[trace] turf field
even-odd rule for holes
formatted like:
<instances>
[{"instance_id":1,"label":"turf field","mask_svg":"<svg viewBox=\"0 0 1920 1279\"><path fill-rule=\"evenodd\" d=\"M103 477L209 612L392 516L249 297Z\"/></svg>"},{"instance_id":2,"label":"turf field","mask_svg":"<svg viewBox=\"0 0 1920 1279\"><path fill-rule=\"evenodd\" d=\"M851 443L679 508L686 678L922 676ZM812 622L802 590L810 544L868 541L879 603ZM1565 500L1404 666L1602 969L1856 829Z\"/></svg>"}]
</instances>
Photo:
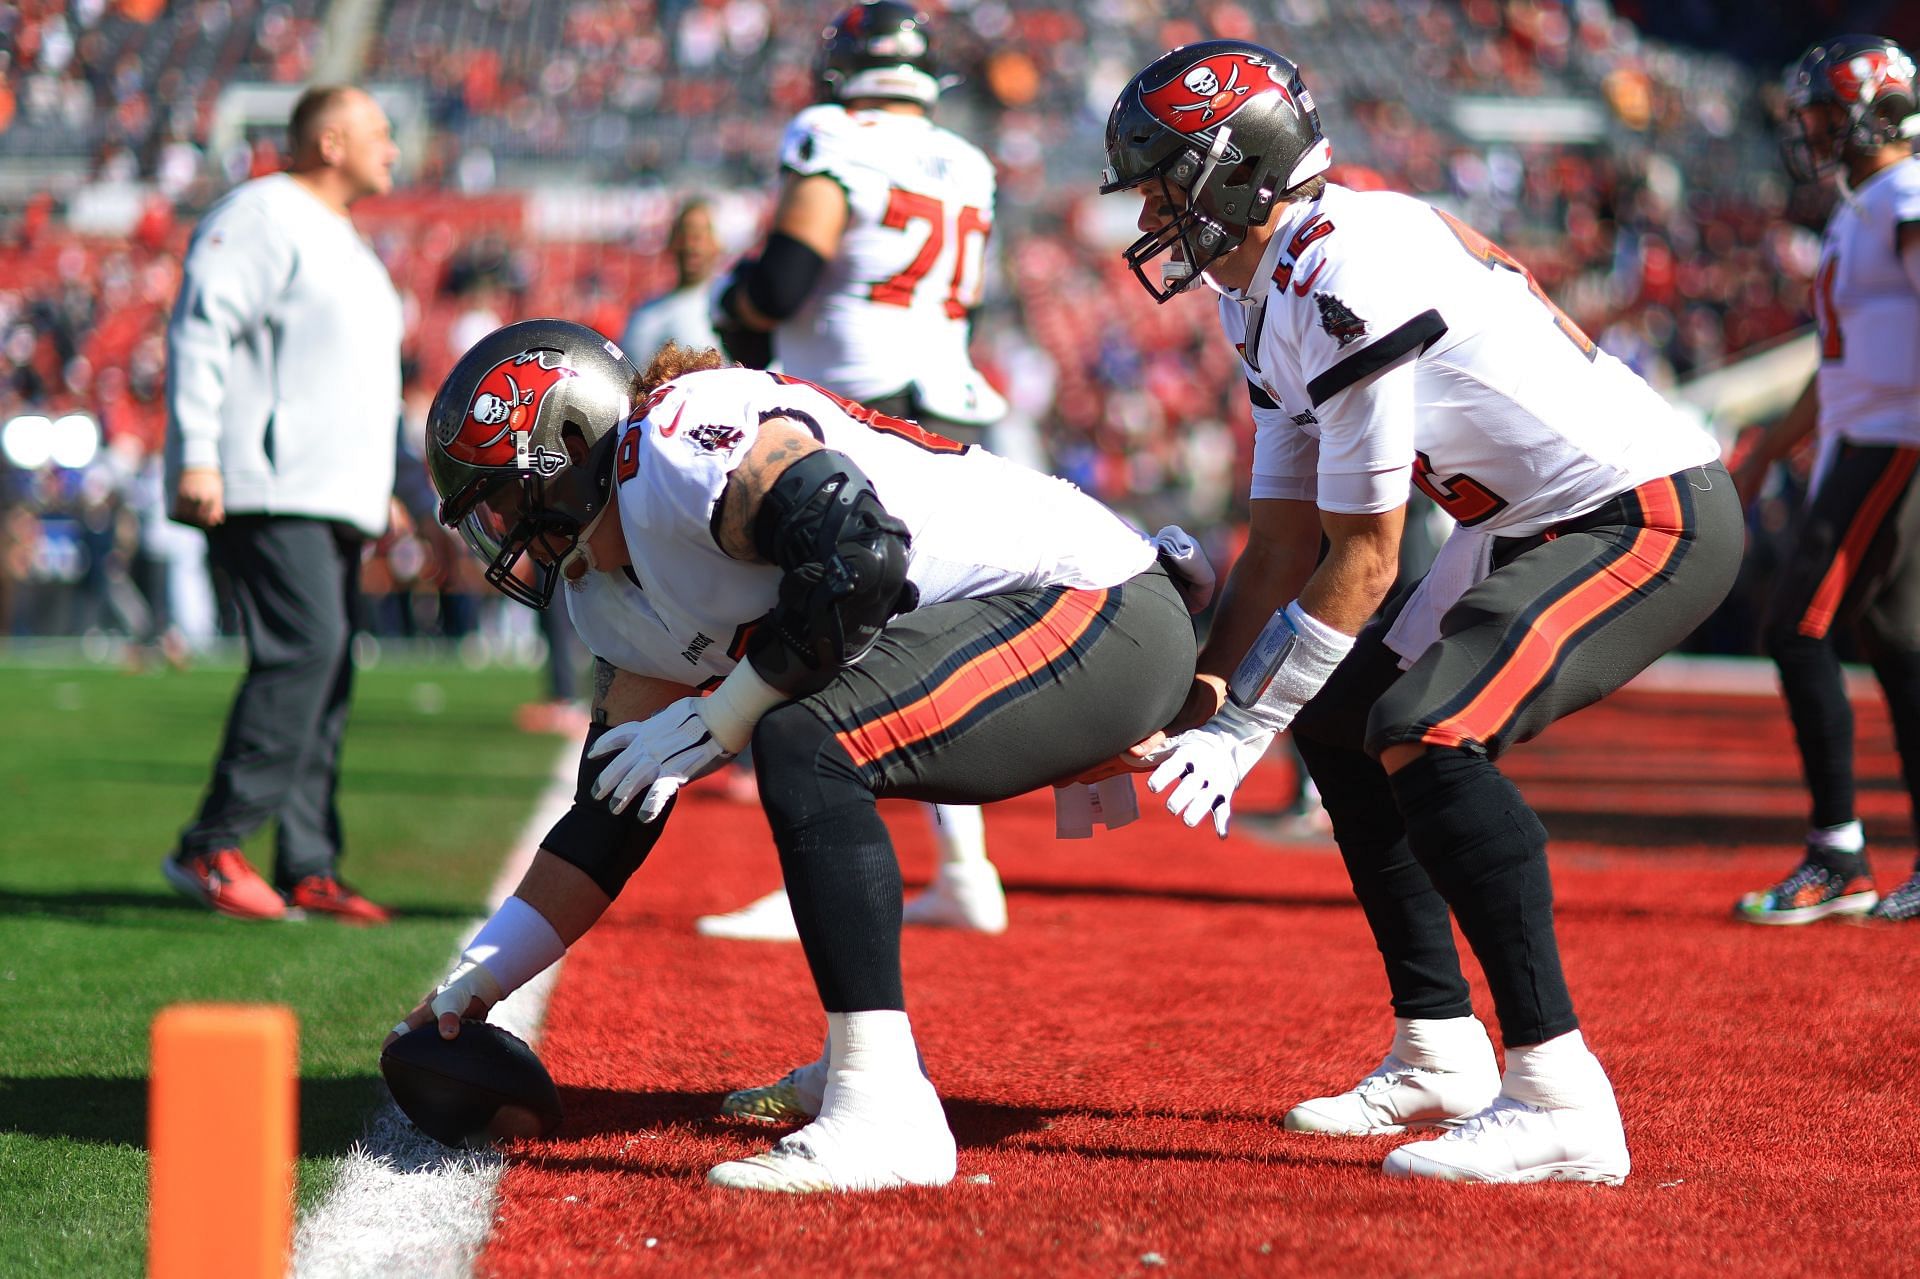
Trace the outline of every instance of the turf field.
<instances>
[{"instance_id":1,"label":"turf field","mask_svg":"<svg viewBox=\"0 0 1920 1279\"><path fill-rule=\"evenodd\" d=\"M990 807L987 837L1009 888L1010 930L998 938L909 929L904 948L909 1010L959 1144L959 1176L950 1187L873 1196L741 1196L704 1185L708 1166L764 1148L778 1133L716 1116L725 1089L770 1081L817 1051L822 1023L798 946L695 937L694 916L739 905L777 882L775 858L750 809L694 789L659 849L603 923L568 956L540 1045L568 1112L555 1141L523 1145L508 1163L481 1275L1108 1276L1920 1276L1912 1094L1920 931L1837 923L1765 930L1730 918L1734 899L1792 868L1805 815L1790 732L1777 697L1704 695L1684 670L1679 687L1628 690L1508 756L1551 831L1561 946L1585 1029L1617 1085L1635 1165L1625 1186L1470 1187L1391 1182L1378 1169L1399 1138L1341 1140L1284 1132L1280 1118L1297 1099L1346 1087L1378 1061L1390 1032L1381 967L1337 856L1324 840L1273 842L1254 813L1279 790L1257 770L1229 841L1178 827L1162 810L1092 841L1056 841L1043 795ZM1883 709L1860 702L1862 807L1883 889L1904 878L1914 850ZM884 805L911 884L930 872L931 838L913 805ZM1470 965L1483 1018L1490 1004Z\"/></svg>"},{"instance_id":2,"label":"turf field","mask_svg":"<svg viewBox=\"0 0 1920 1279\"><path fill-rule=\"evenodd\" d=\"M170 891L158 867L199 800L239 670L234 666L139 676L109 667L0 665L0 1009L0 1275L137 1275L143 1270L146 1221L145 1101L149 1021L161 1005L182 1000L276 1001L296 1010L301 1027L301 1202L314 1198L381 1092L375 1064L379 1039L444 966L461 925L479 912L503 854L547 780L560 738L526 738L511 727L514 707L537 692L536 674L388 662L361 674L345 756L342 805L351 844L343 875L399 915L390 928L357 931L329 922L250 924L211 915ZM271 835L263 834L248 850L258 868L271 866Z\"/></svg>"}]
</instances>

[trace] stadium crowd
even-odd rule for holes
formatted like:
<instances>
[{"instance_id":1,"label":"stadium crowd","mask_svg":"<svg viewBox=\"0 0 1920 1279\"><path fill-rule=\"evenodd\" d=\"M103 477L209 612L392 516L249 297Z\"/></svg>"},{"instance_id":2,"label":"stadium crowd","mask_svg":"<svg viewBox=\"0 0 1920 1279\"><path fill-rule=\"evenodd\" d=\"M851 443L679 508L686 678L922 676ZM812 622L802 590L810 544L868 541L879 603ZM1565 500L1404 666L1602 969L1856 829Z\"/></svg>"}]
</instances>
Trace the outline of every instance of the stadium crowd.
<instances>
[{"instance_id":1,"label":"stadium crowd","mask_svg":"<svg viewBox=\"0 0 1920 1279\"><path fill-rule=\"evenodd\" d=\"M1105 107L1129 69L1158 49L1213 35L1265 37L1300 56L1339 144L1336 180L1408 190L1451 208L1516 254L1577 321L1660 386L1715 366L1804 326L1821 209L1798 206L1774 162L1761 77L1727 59L1649 42L1602 0L1392 0L1150 4L1142 0L976 0L946 6L942 53L962 79L941 113L997 157L1003 190L993 278L975 330L980 362L1015 405L999 444L1051 467L1150 526L1174 518L1226 537L1251 423L1204 303L1152 306L1117 260L1132 214L1093 200ZM368 51L366 80L419 86L425 124L396 194L360 217L401 290L407 314L407 412L399 447L412 453L430 391L471 338L504 320L563 311L617 334L630 307L665 286L664 233L673 193L695 188L739 193L732 248L749 248L766 203L781 123L814 92L808 66L822 16L797 0L590 0L562 7L511 0L390 0ZM97 180L139 183L144 197L122 233L76 230L76 197L35 194L0 223L0 419L81 412L97 418L106 444L89 468L0 474L0 630L13 635L98 626L155 636L179 620L164 567L193 556L156 509L165 326L188 228L201 208L232 182L280 164L266 135L211 148L217 86L237 79L294 85L309 76L328 12L322 3L32 1L0 8L10 47L0 99L0 161L77 152ZM414 529L391 534L367 577L376 632L461 635L483 624L480 590L427 515L423 485L413 485ZM639 184L649 195L631 230L611 239L532 226L528 185ZM1483 98L1597 104L1588 133L1534 139L1464 126L1457 104ZM156 583L144 621L123 583ZM193 607L190 638L211 632L210 609Z\"/></svg>"}]
</instances>

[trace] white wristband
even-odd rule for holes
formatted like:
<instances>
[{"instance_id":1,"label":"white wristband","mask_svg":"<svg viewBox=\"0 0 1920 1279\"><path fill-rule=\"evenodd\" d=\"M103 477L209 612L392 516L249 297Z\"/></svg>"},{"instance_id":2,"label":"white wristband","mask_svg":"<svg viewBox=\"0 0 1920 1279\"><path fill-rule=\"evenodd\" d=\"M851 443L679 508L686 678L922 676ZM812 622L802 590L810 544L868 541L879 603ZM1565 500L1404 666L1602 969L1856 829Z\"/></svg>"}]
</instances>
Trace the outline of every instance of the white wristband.
<instances>
[{"instance_id":1,"label":"white wristband","mask_svg":"<svg viewBox=\"0 0 1920 1279\"><path fill-rule=\"evenodd\" d=\"M1355 639L1311 616L1295 600L1272 616L1229 681L1229 702L1272 731L1284 730L1307 701L1317 694L1353 646Z\"/></svg>"},{"instance_id":2,"label":"white wristband","mask_svg":"<svg viewBox=\"0 0 1920 1279\"><path fill-rule=\"evenodd\" d=\"M462 954L462 960L485 967L499 984L502 997L513 992L565 955L567 947L546 917L521 898L511 895L482 927Z\"/></svg>"},{"instance_id":3,"label":"white wristband","mask_svg":"<svg viewBox=\"0 0 1920 1279\"><path fill-rule=\"evenodd\" d=\"M698 712L716 741L730 754L738 754L749 742L755 724L767 711L791 699L790 695L774 688L761 677L748 660L742 658L724 680L698 706Z\"/></svg>"}]
</instances>

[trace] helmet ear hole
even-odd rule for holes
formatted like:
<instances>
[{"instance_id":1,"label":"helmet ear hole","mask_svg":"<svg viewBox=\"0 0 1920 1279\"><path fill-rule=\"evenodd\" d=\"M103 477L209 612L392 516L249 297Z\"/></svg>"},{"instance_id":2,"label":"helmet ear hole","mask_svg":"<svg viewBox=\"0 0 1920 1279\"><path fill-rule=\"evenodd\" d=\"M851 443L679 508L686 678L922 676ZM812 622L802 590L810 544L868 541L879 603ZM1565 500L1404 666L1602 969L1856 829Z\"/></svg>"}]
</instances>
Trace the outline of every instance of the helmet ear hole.
<instances>
[{"instance_id":1,"label":"helmet ear hole","mask_svg":"<svg viewBox=\"0 0 1920 1279\"><path fill-rule=\"evenodd\" d=\"M562 427L560 434L562 443L568 455L570 463L578 465L586 460L590 451L590 446L586 438L585 429L578 423L569 419Z\"/></svg>"}]
</instances>

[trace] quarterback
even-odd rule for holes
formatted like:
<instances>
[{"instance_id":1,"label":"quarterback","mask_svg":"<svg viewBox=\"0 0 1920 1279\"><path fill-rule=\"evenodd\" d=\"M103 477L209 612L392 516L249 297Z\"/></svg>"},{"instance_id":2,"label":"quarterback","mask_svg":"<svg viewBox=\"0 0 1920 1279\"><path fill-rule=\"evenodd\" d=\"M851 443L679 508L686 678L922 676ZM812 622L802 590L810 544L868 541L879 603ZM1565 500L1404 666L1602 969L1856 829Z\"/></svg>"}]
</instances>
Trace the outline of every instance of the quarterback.
<instances>
[{"instance_id":1,"label":"quarterback","mask_svg":"<svg viewBox=\"0 0 1920 1279\"><path fill-rule=\"evenodd\" d=\"M1915 61L1899 45L1871 36L1846 36L1811 47L1788 73L1783 153L1792 176L1803 182L1835 177L1843 195L1826 228L1813 291L1822 359L1798 403L1741 459L1736 478L1743 496L1753 497L1773 462L1817 428L1819 448L1812 490L1793 534L1793 548L1769 603L1764 639L1780 676L1811 796L1810 828L1802 863L1779 884L1747 896L1736 906L1739 917L1760 924L1803 924L1830 916L1861 915L1887 922L1920 919L1920 870L1881 900L1875 889L1855 804L1852 716L1833 635L1856 624L1887 702L1916 820L1920 820L1920 485L1914 481L1920 462L1920 162L1913 149L1920 130Z\"/></svg>"},{"instance_id":2,"label":"quarterback","mask_svg":"<svg viewBox=\"0 0 1920 1279\"><path fill-rule=\"evenodd\" d=\"M1277 731L1291 726L1329 814L1356 894L1386 965L1396 1026L1385 1060L1348 1092L1301 1103L1285 1116L1290 1130L1358 1136L1440 1125L1445 1136L1399 1147L1384 1162L1389 1175L1497 1182L1624 1179L1630 1160L1612 1084L1581 1034L1557 955L1544 827L1495 763L1506 749L1609 693L1686 636L1727 594L1741 557L1741 511L1715 445L1560 312L1512 257L1451 215L1402 194L1352 191L1326 181L1332 151L1295 64L1256 44L1214 40L1166 53L1125 86L1108 119L1106 192L1139 198L1141 236L1125 254L1139 281L1161 302L1203 281L1216 297L1222 333L1240 355L1255 422L1249 543L1234 566L1171 742L1142 743L1154 789L1191 826L1208 819L1225 835L1234 791ZM1417 486L1457 523L1421 584L1370 625L1394 578L1406 503ZM1457 921L1489 981L1507 1054L1504 1076L1472 1007L1452 937Z\"/></svg>"},{"instance_id":3,"label":"quarterback","mask_svg":"<svg viewBox=\"0 0 1920 1279\"><path fill-rule=\"evenodd\" d=\"M581 325L542 319L501 328L466 354L441 388L429 417L428 457L445 524L458 528L502 591L537 606L549 601L514 574L522 557L558 565L571 618L598 660L595 703L573 808L550 831L519 889L482 929L449 978L407 1016L405 1028L437 1021L445 1036L553 962L596 921L661 836L679 789L750 744L800 937L828 1020L827 1063L814 1119L768 1152L714 1168L716 1185L793 1192L944 1184L955 1174L955 1144L909 1030L900 971L901 878L876 801L889 796L977 805L1076 776L1173 717L1193 676L1194 638L1187 604L1153 544L1074 487L784 375L722 366L719 353L668 346L641 378L615 346Z\"/></svg>"},{"instance_id":4,"label":"quarterback","mask_svg":"<svg viewBox=\"0 0 1920 1279\"><path fill-rule=\"evenodd\" d=\"M971 314L981 301L995 195L994 164L977 147L929 117L941 91L928 16L897 0L866 0L843 11L823 31L815 70L821 100L790 121L781 144L782 187L771 228L759 255L740 262L716 294L715 330L730 353L744 365L781 369L892 416L920 422L950 439L977 444L1007 405L970 361ZM1007 926L1003 887L986 851L982 818L977 806L937 805L932 811L940 864L928 891L905 904L905 921L997 933ZM746 938L792 938L793 924L786 893L778 891L735 912L698 921L702 932Z\"/></svg>"}]
</instances>

